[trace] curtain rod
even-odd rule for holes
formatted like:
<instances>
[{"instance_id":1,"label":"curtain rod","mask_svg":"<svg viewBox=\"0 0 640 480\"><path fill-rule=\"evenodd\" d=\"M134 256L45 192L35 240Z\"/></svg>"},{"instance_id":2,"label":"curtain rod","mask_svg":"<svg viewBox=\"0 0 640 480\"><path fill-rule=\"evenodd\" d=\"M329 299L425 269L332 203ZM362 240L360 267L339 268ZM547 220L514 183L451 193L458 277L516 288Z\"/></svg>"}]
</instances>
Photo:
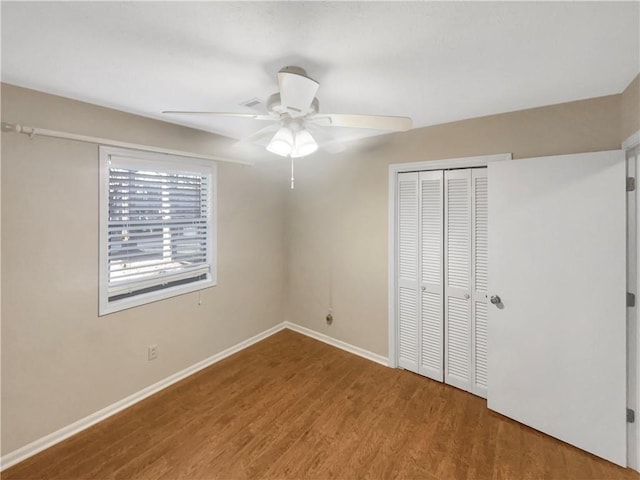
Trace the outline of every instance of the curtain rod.
<instances>
[{"instance_id":1,"label":"curtain rod","mask_svg":"<svg viewBox=\"0 0 640 480\"><path fill-rule=\"evenodd\" d=\"M81 135L67 132L44 129L6 122L1 122L1 132L24 134L33 137L37 135L42 136L65 139L89 143L134 149L138 150L182 156L210 160L215 161L248 165L254 165L251 161L221 157L216 156L183 151L150 146L125 142L90 136Z\"/></svg>"}]
</instances>

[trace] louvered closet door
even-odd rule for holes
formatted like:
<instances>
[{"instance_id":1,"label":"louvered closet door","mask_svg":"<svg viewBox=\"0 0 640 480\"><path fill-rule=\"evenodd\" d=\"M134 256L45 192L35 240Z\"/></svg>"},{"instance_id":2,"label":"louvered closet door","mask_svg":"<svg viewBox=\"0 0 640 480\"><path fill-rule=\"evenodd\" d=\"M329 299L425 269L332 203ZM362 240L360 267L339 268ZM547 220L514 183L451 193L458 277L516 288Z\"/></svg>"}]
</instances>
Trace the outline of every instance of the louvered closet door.
<instances>
[{"instance_id":1,"label":"louvered closet door","mask_svg":"<svg viewBox=\"0 0 640 480\"><path fill-rule=\"evenodd\" d=\"M472 351L472 392L486 399L487 393L487 345L488 265L488 189L487 168L472 169L472 257L471 329Z\"/></svg>"},{"instance_id":2,"label":"louvered closet door","mask_svg":"<svg viewBox=\"0 0 640 480\"><path fill-rule=\"evenodd\" d=\"M472 232L471 223L472 204L471 199L471 169L445 171L445 221L444 234L445 253L444 257L445 273L444 304L445 310L445 382L468 391L472 391L472 383L471 292L472 288L471 275Z\"/></svg>"},{"instance_id":3,"label":"louvered closet door","mask_svg":"<svg viewBox=\"0 0 640 480\"><path fill-rule=\"evenodd\" d=\"M420 373L428 377L443 382L443 334L444 326L442 296L443 298L443 171L426 171L419 174L420 191L420 240L419 244L421 280L420 309Z\"/></svg>"},{"instance_id":4,"label":"louvered closet door","mask_svg":"<svg viewBox=\"0 0 640 480\"><path fill-rule=\"evenodd\" d=\"M398 174L398 188L397 209L398 227L397 231L398 259L397 269L398 281L397 303L398 349L398 363L400 367L419 373L420 355L420 326L418 317L419 305L419 259L418 255L419 233L419 174L415 172Z\"/></svg>"}]
</instances>

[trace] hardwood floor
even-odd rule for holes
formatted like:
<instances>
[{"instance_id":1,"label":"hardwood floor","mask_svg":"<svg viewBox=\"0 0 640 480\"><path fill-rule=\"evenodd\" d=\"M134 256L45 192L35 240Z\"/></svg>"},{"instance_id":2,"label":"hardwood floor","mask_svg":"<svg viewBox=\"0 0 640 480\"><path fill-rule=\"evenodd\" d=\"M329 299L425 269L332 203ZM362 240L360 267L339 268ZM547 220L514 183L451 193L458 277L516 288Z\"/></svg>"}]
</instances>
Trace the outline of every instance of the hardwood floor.
<instances>
[{"instance_id":1,"label":"hardwood floor","mask_svg":"<svg viewBox=\"0 0 640 480\"><path fill-rule=\"evenodd\" d=\"M619 467L489 411L483 399L405 371L387 368L290 331L285 330L188 378L85 431L3 472L1 479L127 479L144 478L165 479L325 478L507 479L640 479L637 473Z\"/></svg>"}]
</instances>

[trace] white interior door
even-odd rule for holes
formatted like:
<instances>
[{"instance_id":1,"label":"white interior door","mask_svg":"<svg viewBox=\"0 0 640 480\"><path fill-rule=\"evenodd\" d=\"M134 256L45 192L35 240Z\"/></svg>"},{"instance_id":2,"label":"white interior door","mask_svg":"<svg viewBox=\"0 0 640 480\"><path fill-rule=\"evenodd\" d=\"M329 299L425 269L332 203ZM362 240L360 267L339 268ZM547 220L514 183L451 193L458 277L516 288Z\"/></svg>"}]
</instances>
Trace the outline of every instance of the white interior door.
<instances>
[{"instance_id":1,"label":"white interior door","mask_svg":"<svg viewBox=\"0 0 640 480\"><path fill-rule=\"evenodd\" d=\"M489 163L489 293L500 297L501 303L489 306L488 406L493 410L620 465L626 466L626 365L625 313L626 308L625 209L625 163L622 151L614 151Z\"/></svg>"},{"instance_id":2,"label":"white interior door","mask_svg":"<svg viewBox=\"0 0 640 480\"><path fill-rule=\"evenodd\" d=\"M435 380L443 381L443 307L442 303L443 289L443 171L439 170L419 172L420 190L420 239L419 244L421 280L420 311L421 324L420 353L421 358L419 373Z\"/></svg>"},{"instance_id":3,"label":"white interior door","mask_svg":"<svg viewBox=\"0 0 640 480\"><path fill-rule=\"evenodd\" d=\"M488 188L487 168L472 169L472 196L472 219L471 226L472 230L471 295L472 376L472 387L471 391L475 394L487 398L487 358L488 336Z\"/></svg>"},{"instance_id":4,"label":"white interior door","mask_svg":"<svg viewBox=\"0 0 640 480\"><path fill-rule=\"evenodd\" d=\"M471 276L472 237L471 214L471 169L445 171L445 227L444 231L445 253L444 257L445 271L444 282L445 314L445 382L468 391L472 390L471 294L472 285Z\"/></svg>"},{"instance_id":5,"label":"white interior door","mask_svg":"<svg viewBox=\"0 0 640 480\"><path fill-rule=\"evenodd\" d=\"M419 265L418 256L418 242L419 238L418 211L419 202L418 193L418 172L412 172L398 174L398 208L397 212L398 218L397 242L398 248L398 274L397 311L398 323L398 366L419 373L420 353L419 347L420 329L418 318Z\"/></svg>"}]
</instances>

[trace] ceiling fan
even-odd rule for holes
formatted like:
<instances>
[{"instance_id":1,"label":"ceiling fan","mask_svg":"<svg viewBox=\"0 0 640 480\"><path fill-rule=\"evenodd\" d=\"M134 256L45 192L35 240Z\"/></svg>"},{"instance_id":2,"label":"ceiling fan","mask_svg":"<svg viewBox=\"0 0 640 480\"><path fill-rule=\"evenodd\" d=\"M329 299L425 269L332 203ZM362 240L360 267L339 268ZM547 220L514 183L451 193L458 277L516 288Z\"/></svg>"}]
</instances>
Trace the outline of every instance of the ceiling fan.
<instances>
[{"instance_id":1,"label":"ceiling fan","mask_svg":"<svg viewBox=\"0 0 640 480\"><path fill-rule=\"evenodd\" d=\"M318 148L318 143L308 129L312 129L317 136L322 136L322 131L317 127L344 127L374 129L389 131L405 131L411 128L412 122L410 117L348 114L324 114L319 112L319 102L315 96L320 84L308 76L303 68L292 66L286 66L277 73L279 92L270 95L266 103L267 114L213 112L207 111L162 111L165 114L206 115L222 117L251 118L257 120L275 122L256 132L244 141L255 142L268 136L273 135L266 148L270 152L282 156L294 158L303 157L314 153Z\"/></svg>"}]
</instances>

